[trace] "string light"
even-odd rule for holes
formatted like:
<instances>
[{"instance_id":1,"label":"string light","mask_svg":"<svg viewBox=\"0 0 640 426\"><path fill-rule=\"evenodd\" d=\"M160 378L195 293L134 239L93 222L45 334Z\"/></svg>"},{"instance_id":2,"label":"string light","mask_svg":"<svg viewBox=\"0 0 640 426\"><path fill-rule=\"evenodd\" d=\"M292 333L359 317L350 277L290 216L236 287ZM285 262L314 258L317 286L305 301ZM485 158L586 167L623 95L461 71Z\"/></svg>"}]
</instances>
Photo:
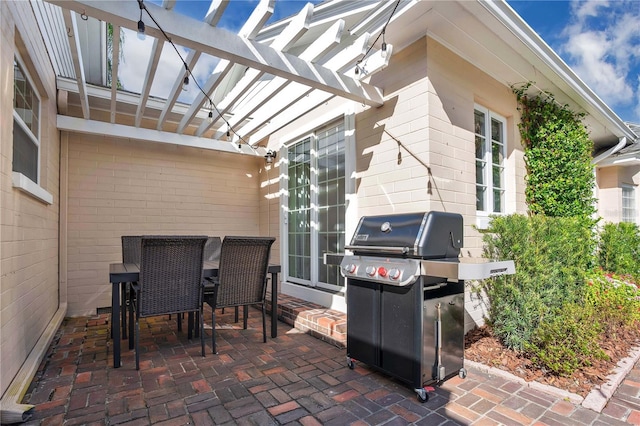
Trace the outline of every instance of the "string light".
<instances>
[{"instance_id":1,"label":"string light","mask_svg":"<svg viewBox=\"0 0 640 426\"><path fill-rule=\"evenodd\" d=\"M144 40L146 38L145 33L145 25L142 19L142 13L145 8L142 0L138 0L140 11L140 16L139 20L137 24L138 31L137 32L137 36L140 40Z\"/></svg>"},{"instance_id":2,"label":"string light","mask_svg":"<svg viewBox=\"0 0 640 426\"><path fill-rule=\"evenodd\" d=\"M213 107L211 102L208 104L210 105L210 109L208 113L208 122L211 123L213 122Z\"/></svg>"},{"instance_id":3,"label":"string light","mask_svg":"<svg viewBox=\"0 0 640 426\"><path fill-rule=\"evenodd\" d=\"M182 89L186 91L190 81L189 77L193 77L193 75L187 64L174 43L151 14L144 4L144 0L137 0L140 8L140 20L138 23L138 31L142 27L144 33L144 22L142 22L142 10L144 10L163 35L166 41L169 42L184 65L186 72L183 82ZM256 152L255 148L247 142L233 129L228 121L224 117L211 98L203 89L194 77L193 80L198 89L209 103L210 109L208 115L209 123L213 122L213 112L214 110L227 126L227 138L229 139L232 131L238 138L238 148L241 149L241 144L243 143L251 148L255 152Z\"/></svg>"},{"instance_id":4,"label":"string light","mask_svg":"<svg viewBox=\"0 0 640 426\"><path fill-rule=\"evenodd\" d=\"M385 34L386 26L384 30L383 28L382 35L383 41L381 47L381 56L384 58L388 57L387 56L387 45L385 39Z\"/></svg>"},{"instance_id":5,"label":"string light","mask_svg":"<svg viewBox=\"0 0 640 426\"><path fill-rule=\"evenodd\" d=\"M385 33L386 29L398 6L401 0L397 0L397 1L389 17L380 34L376 38L372 44L360 59L356 63L355 69L354 71L355 75L358 75L360 71L364 71L364 69L360 69L360 65L369 54L373 47L379 39L382 36L381 55L385 59L387 55L387 45L385 39Z\"/></svg>"}]
</instances>

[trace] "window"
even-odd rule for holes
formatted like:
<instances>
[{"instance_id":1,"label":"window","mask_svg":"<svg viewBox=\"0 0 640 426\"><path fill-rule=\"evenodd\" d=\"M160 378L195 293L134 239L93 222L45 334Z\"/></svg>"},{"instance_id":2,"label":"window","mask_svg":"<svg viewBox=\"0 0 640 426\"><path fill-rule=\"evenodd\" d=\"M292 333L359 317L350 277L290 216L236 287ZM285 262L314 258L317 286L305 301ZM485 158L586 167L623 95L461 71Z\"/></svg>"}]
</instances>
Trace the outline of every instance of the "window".
<instances>
[{"instance_id":1,"label":"window","mask_svg":"<svg viewBox=\"0 0 640 426\"><path fill-rule=\"evenodd\" d=\"M288 150L288 247L289 281L311 286L317 286L339 291L344 281L341 276L337 265L325 265L323 259L324 253L339 253L344 251L345 239L345 155L344 122L340 121L316 131L310 136L290 146Z\"/></svg>"},{"instance_id":2,"label":"window","mask_svg":"<svg viewBox=\"0 0 640 426\"><path fill-rule=\"evenodd\" d=\"M622 185L622 221L625 222L636 223L635 202L635 194L634 187L629 185Z\"/></svg>"},{"instance_id":3,"label":"window","mask_svg":"<svg viewBox=\"0 0 640 426\"><path fill-rule=\"evenodd\" d=\"M37 184L39 179L40 121L40 100L23 68L16 58L14 58L14 100L13 105L14 109L13 118L13 171L20 173Z\"/></svg>"},{"instance_id":4,"label":"window","mask_svg":"<svg viewBox=\"0 0 640 426\"><path fill-rule=\"evenodd\" d=\"M474 112L475 144L476 160L476 207L477 211L489 213L501 213L505 211L505 178L504 163L506 142L505 135L506 119L484 108L477 106Z\"/></svg>"}]
</instances>

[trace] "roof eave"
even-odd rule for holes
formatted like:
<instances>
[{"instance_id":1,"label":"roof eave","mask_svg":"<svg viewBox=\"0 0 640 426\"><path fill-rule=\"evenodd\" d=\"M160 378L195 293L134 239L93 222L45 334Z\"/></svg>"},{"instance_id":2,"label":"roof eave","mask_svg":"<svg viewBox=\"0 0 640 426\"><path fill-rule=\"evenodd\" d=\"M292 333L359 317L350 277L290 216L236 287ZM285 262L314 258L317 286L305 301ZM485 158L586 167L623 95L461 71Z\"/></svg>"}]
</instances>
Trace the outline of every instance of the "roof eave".
<instances>
[{"instance_id":1,"label":"roof eave","mask_svg":"<svg viewBox=\"0 0 640 426\"><path fill-rule=\"evenodd\" d=\"M505 1L498 1L478 0L478 2L508 29L566 83L586 104L584 106L601 116L610 126L612 132L619 138L626 137L630 144L638 137L610 107L606 105L544 41Z\"/></svg>"}]
</instances>

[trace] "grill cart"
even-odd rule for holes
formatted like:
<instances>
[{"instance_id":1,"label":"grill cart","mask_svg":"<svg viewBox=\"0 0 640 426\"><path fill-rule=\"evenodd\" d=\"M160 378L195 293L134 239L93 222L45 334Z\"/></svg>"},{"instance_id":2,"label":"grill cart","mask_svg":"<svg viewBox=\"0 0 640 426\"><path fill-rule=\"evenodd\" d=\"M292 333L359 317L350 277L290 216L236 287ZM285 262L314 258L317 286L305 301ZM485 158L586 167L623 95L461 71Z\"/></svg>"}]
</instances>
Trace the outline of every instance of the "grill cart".
<instances>
[{"instance_id":1,"label":"grill cart","mask_svg":"<svg viewBox=\"0 0 640 426\"><path fill-rule=\"evenodd\" d=\"M357 360L373 367L410 385L415 391L419 400L425 403L428 399L427 388L457 375L466 377L464 366L464 280L484 279L500 275L516 273L513 261L492 262L482 259L474 261L458 257L463 243L463 218L458 214L432 211L428 212L361 217L348 249L354 255L344 255L340 263L341 273L347 280L346 300L347 304L347 365L353 369Z\"/></svg>"}]
</instances>

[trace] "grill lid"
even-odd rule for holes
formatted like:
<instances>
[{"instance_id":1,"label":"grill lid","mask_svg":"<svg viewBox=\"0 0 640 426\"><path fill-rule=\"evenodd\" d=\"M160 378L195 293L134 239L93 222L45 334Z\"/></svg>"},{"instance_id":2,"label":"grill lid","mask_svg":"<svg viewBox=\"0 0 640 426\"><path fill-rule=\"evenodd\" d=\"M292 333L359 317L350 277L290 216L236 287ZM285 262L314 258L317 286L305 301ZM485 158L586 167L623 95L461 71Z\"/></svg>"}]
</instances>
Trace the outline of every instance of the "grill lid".
<instances>
[{"instance_id":1,"label":"grill lid","mask_svg":"<svg viewBox=\"0 0 640 426\"><path fill-rule=\"evenodd\" d=\"M355 254L366 254L378 256L398 256L427 259L458 257L463 243L463 220L460 214L432 211L428 212L411 213L371 216L363 216L360 220L352 239L347 249L353 250Z\"/></svg>"}]
</instances>

